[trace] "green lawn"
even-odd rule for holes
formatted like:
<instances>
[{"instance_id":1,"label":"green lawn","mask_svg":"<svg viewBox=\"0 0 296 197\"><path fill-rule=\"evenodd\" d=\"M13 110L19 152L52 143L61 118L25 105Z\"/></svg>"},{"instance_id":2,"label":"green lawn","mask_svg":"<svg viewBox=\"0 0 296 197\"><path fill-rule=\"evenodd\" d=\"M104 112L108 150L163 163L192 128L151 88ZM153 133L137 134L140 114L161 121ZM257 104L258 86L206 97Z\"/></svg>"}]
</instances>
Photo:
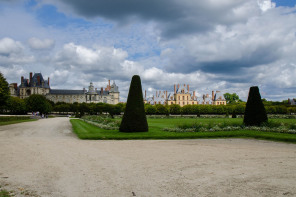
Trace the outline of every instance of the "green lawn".
<instances>
[{"instance_id":1,"label":"green lawn","mask_svg":"<svg viewBox=\"0 0 296 197\"><path fill-rule=\"evenodd\" d=\"M32 121L36 121L36 119L31 119L30 117L26 116L1 116L0 119L0 126L5 125L20 123L25 122Z\"/></svg>"},{"instance_id":2,"label":"green lawn","mask_svg":"<svg viewBox=\"0 0 296 197\"><path fill-rule=\"evenodd\" d=\"M218 119L210 118L206 119L204 118L200 119L188 118L175 118L169 119L163 118L165 119L148 119L149 128L149 132L126 133L122 133L116 130L105 130L84 122L80 120L76 119L71 119L73 130L77 135L81 139L90 139L94 140L103 139L114 139L118 140L129 139L186 139L209 138L249 138L264 139L278 141L284 141L289 142L296 143L296 134L275 133L271 132L254 131L250 130L230 131L206 132L191 132L183 133L162 131L162 128L167 127L174 127L179 124L199 122L206 124L213 122L221 122L228 121L233 122L242 123L242 119L232 119L216 118ZM279 121L285 123L295 123L295 119L275 119L272 121Z\"/></svg>"}]
</instances>

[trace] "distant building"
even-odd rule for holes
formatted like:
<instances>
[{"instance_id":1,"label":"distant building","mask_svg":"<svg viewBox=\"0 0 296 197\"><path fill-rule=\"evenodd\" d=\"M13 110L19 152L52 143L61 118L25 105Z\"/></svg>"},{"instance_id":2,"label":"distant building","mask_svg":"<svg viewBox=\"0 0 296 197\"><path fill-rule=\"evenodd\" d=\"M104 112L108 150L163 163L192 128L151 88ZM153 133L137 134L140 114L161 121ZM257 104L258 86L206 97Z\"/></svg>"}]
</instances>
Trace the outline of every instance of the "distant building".
<instances>
[{"instance_id":1,"label":"distant building","mask_svg":"<svg viewBox=\"0 0 296 197\"><path fill-rule=\"evenodd\" d=\"M291 99L289 97L288 102L288 104L292 105L296 105L296 99L295 98Z\"/></svg>"},{"instance_id":2,"label":"distant building","mask_svg":"<svg viewBox=\"0 0 296 197\"><path fill-rule=\"evenodd\" d=\"M226 105L226 100L223 95L220 91L216 91L216 94L213 90L211 97L207 94L202 96L203 97L197 97L194 90L192 93L189 90L189 85L184 84L184 85L180 87L179 83L178 86L174 85L174 92L170 93L166 91L156 91L156 94L151 97L147 98L146 97L146 92L145 90L144 102L152 105L159 104L168 105L177 104L181 106L197 104L208 105Z\"/></svg>"},{"instance_id":3,"label":"distant building","mask_svg":"<svg viewBox=\"0 0 296 197\"><path fill-rule=\"evenodd\" d=\"M115 104L119 103L119 94L118 85L117 87L114 81L112 85L110 85L110 79L106 88L101 87L98 91L96 87L95 89L91 81L88 91L84 89L80 90L58 89L51 89L50 86L49 80L44 80L41 73L37 73L33 74L31 71L29 79L25 79L22 75L21 79L21 83L18 87L17 83L13 83L9 85L11 95L18 97L23 99L28 97L33 94L37 94L44 95L48 99L55 103L60 102L72 103L76 102L81 103L85 102L88 103L102 103Z\"/></svg>"}]
</instances>

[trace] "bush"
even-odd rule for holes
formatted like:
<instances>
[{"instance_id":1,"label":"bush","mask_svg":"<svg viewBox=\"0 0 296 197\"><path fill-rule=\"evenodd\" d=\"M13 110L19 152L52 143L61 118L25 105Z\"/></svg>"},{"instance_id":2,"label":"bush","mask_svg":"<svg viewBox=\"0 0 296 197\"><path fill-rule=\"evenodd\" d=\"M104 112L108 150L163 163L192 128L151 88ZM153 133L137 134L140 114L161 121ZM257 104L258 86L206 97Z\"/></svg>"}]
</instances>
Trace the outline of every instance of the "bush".
<instances>
[{"instance_id":1,"label":"bush","mask_svg":"<svg viewBox=\"0 0 296 197\"><path fill-rule=\"evenodd\" d=\"M143 99L141 81L140 77L138 75L134 75L132 79L128 95L126 107L119 130L122 132L147 132L148 130L148 125L145 112Z\"/></svg>"},{"instance_id":2,"label":"bush","mask_svg":"<svg viewBox=\"0 0 296 197\"><path fill-rule=\"evenodd\" d=\"M266 111L262 102L260 93L259 92L259 88L256 86L250 88L249 94L246 106L244 118L244 124L247 126L259 126L263 123L268 121Z\"/></svg>"}]
</instances>

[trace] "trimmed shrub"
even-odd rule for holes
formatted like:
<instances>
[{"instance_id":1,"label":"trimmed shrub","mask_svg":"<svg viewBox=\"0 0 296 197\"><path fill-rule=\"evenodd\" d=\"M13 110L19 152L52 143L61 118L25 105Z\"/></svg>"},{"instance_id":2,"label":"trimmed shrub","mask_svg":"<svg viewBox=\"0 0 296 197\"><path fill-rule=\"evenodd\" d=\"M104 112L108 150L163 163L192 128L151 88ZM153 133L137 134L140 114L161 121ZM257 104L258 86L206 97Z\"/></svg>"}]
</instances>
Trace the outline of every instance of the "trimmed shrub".
<instances>
[{"instance_id":1,"label":"trimmed shrub","mask_svg":"<svg viewBox=\"0 0 296 197\"><path fill-rule=\"evenodd\" d=\"M264 109L264 104L262 103L261 96L259 92L259 88L256 86L252 87L251 87L249 91L249 94L246 106L244 118L244 124L247 126L259 126L263 123L266 123L268 120L265 108Z\"/></svg>"},{"instance_id":2,"label":"trimmed shrub","mask_svg":"<svg viewBox=\"0 0 296 197\"><path fill-rule=\"evenodd\" d=\"M147 132L148 130L148 125L145 112L143 99L141 81L140 76L136 75L134 75L131 82L125 111L122 120L119 130L121 132Z\"/></svg>"}]
</instances>

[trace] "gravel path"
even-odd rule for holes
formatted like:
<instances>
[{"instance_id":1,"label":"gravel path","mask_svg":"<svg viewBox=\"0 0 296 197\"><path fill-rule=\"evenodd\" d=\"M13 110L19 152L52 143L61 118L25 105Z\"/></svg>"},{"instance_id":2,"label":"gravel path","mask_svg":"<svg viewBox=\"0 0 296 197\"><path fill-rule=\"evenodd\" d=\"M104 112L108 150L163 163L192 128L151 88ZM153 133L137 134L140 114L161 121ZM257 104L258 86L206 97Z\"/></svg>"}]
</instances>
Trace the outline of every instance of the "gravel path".
<instances>
[{"instance_id":1,"label":"gravel path","mask_svg":"<svg viewBox=\"0 0 296 197\"><path fill-rule=\"evenodd\" d=\"M290 144L264 141L237 139L170 140L159 140L101 141L80 140L71 132L71 125L68 118L55 118L4 126L0 126L0 185L5 189L14 190L17 196L67 196L71 197L96 196L187 196L296 196L296 144Z\"/></svg>"}]
</instances>

